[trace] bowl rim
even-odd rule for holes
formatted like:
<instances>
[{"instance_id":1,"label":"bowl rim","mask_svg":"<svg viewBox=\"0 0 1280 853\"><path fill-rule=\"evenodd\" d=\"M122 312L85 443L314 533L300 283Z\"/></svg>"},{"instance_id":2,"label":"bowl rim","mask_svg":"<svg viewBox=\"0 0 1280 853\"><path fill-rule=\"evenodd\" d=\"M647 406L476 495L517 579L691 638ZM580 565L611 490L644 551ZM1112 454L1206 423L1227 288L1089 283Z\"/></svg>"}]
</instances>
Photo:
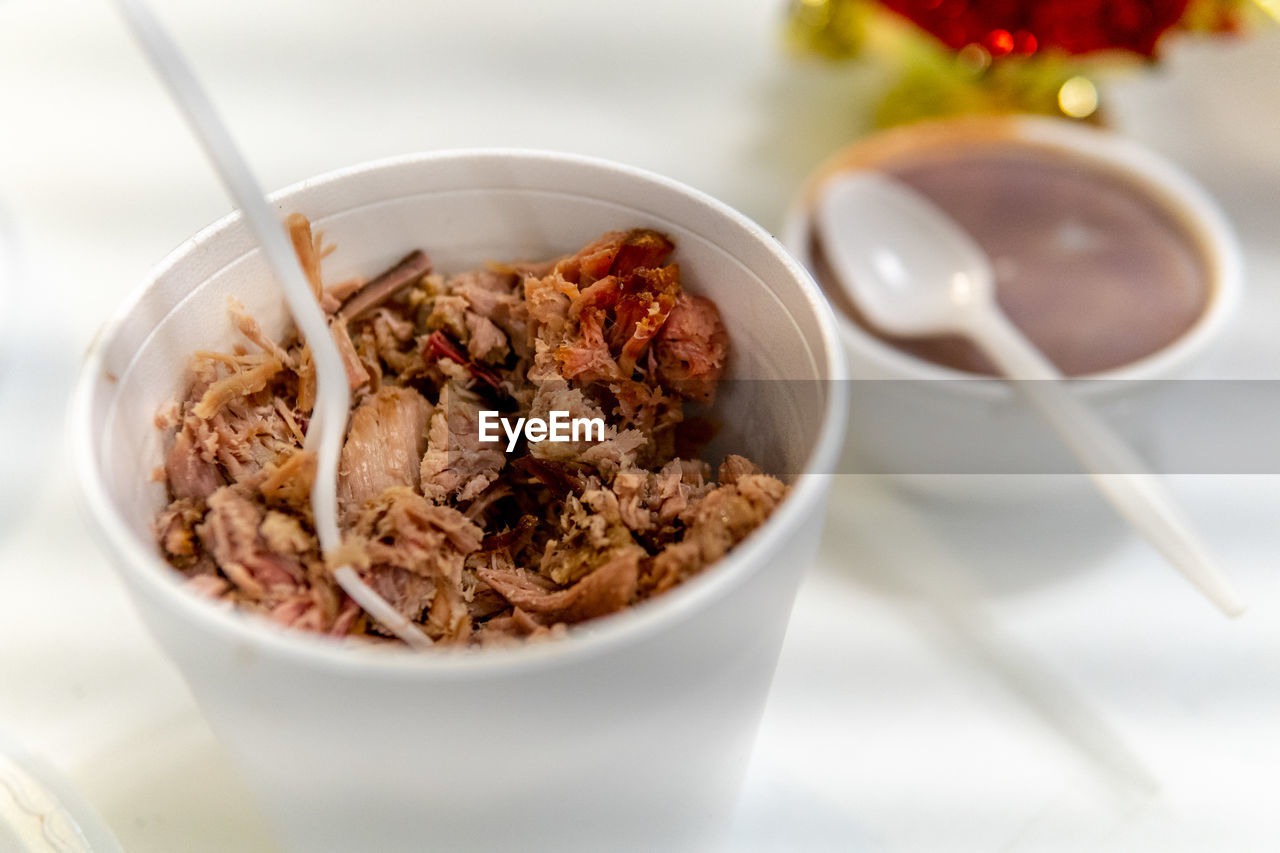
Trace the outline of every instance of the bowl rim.
<instances>
[{"instance_id":1,"label":"bowl rim","mask_svg":"<svg viewBox=\"0 0 1280 853\"><path fill-rule=\"evenodd\" d=\"M869 168L896 155L935 150L959 140L964 143L991 142L1053 150L1120 173L1170 213L1195 237L1210 280L1209 300L1196 321L1177 339L1144 357L1112 369L1068 377L1083 394L1105 397L1121 392L1126 385L1176 376L1219 335L1237 308L1242 292L1242 253L1229 221L1215 200L1180 167L1156 152L1120 134L1067 119L1028 115L1000 115L937 119L894 128L857 141L830 156L812 173L790 205L785 218L783 242L807 270L811 268L809 210L820 185L833 174L847 169ZM837 313L837 327L851 357L862 358L895 379L952 380L934 384L951 393L987 399L1012 397L1011 391L995 378L940 365L902 351L872 336L843 314ZM1089 380L1126 380L1121 383Z\"/></svg>"},{"instance_id":2,"label":"bowl rim","mask_svg":"<svg viewBox=\"0 0 1280 853\"><path fill-rule=\"evenodd\" d=\"M684 197L754 239L796 282L815 319L818 333L814 355L826 391L825 408L803 471L795 476L791 492L764 523L715 565L659 597L589 623L554 641L475 649L444 649L427 652L346 642L278 626L261 616L237 612L186 590L176 571L153 549L144 548L111 501L98 461L101 452L91 419L107 346L145 295L168 271L196 250L227 233L241 221L239 210L230 212L180 244L143 278L96 334L88 350L72 394L67 421L67 439L76 476L79 511L129 587L138 611L142 595L199 626L198 635L213 633L288 663L333 674L450 680L498 676L572 664L648 638L704 609L708 603L727 594L754 571L768 570L770 555L781 550L792 530L803 527L807 517L820 510L843 440L847 399L846 364L834 314L807 270L765 229L740 212L698 189L643 169L592 156L535 149L479 147L412 153L365 161L307 178L268 194L273 204L314 187L355 179L382 172L444 162L519 162L611 174L638 184L649 184Z\"/></svg>"}]
</instances>

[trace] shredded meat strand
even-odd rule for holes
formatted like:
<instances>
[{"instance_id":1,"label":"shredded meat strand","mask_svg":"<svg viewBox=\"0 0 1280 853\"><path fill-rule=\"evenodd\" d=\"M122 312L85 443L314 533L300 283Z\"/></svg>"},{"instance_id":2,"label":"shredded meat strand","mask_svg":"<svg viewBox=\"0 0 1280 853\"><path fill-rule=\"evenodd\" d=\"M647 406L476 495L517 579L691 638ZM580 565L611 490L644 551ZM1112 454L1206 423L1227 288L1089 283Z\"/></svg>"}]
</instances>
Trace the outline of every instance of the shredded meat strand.
<instances>
[{"instance_id":1,"label":"shredded meat strand","mask_svg":"<svg viewBox=\"0 0 1280 853\"><path fill-rule=\"evenodd\" d=\"M420 250L413 250L395 265L375 278L348 298L342 305L340 311L347 319L353 321L361 319L369 312L381 305L403 288L415 282L431 271L432 263L429 257Z\"/></svg>"},{"instance_id":2,"label":"shredded meat strand","mask_svg":"<svg viewBox=\"0 0 1280 853\"><path fill-rule=\"evenodd\" d=\"M204 394L193 410L196 417L208 420L221 411L223 407L236 398L262 391L283 366L280 361L270 358L257 365L234 373L213 383Z\"/></svg>"}]
</instances>

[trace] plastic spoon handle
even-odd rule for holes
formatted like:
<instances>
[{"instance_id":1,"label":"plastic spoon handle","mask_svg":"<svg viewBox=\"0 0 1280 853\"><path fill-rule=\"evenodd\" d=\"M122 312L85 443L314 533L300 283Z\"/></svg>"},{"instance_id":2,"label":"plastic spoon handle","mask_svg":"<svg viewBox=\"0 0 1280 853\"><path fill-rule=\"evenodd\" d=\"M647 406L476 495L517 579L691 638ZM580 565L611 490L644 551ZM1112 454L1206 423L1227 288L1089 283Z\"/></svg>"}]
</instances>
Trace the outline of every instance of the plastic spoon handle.
<instances>
[{"instance_id":1,"label":"plastic spoon handle","mask_svg":"<svg viewBox=\"0 0 1280 853\"><path fill-rule=\"evenodd\" d=\"M1229 617L1239 616L1245 607L1226 577L1217 570L1172 497L1139 456L1111 430L1065 390L1060 371L1039 352L994 304L975 308L968 315L965 331L1068 445L1111 505L1197 588Z\"/></svg>"}]
</instances>

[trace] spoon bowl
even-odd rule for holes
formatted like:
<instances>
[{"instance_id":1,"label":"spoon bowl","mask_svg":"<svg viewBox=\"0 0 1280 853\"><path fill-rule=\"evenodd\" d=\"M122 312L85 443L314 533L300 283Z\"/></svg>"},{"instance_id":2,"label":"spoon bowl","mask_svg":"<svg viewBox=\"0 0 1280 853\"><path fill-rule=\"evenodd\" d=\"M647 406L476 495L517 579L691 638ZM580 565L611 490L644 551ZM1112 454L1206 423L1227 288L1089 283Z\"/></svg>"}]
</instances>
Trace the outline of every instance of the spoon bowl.
<instances>
[{"instance_id":1,"label":"spoon bowl","mask_svg":"<svg viewBox=\"0 0 1280 853\"><path fill-rule=\"evenodd\" d=\"M994 274L985 252L937 206L886 175L869 171L850 174L832 182L818 202L816 224L833 266L840 272L839 282L872 323L887 333L905 336L923 336L963 330L974 313L984 309L994 301Z\"/></svg>"}]
</instances>

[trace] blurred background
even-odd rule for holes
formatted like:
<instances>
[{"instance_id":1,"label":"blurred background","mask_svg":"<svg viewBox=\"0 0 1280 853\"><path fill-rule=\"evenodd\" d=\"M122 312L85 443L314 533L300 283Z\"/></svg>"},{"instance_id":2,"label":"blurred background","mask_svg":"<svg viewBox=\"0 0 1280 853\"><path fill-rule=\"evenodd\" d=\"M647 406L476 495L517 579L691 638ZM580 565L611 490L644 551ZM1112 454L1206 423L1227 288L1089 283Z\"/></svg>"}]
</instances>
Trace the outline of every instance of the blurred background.
<instances>
[{"instance_id":1,"label":"blurred background","mask_svg":"<svg viewBox=\"0 0 1280 853\"><path fill-rule=\"evenodd\" d=\"M1216 376L1278 378L1280 301L1280 40L1274 1L1152 3L787 0L383 2L167 2L156 10L188 55L267 188L360 161L414 151L470 146L526 146L598 155L662 173L719 197L776 232L804 176L836 149L887 124L958 113L1031 110L1106 126L1167 154L1204 183L1226 209L1246 248L1246 304L1215 362ZM730 850L1015 851L1266 851L1280 849L1280 582L1273 566L1280 549L1280 484L1275 477L1184 477L1173 485L1253 604L1245 619L1229 624L1178 582L1097 503L1013 514L919 501L869 477L840 476L822 557L801 594ZM77 514L62 442L63 409L81 357L97 328L172 248L231 209L225 194L109 4L103 0L0 0L0 728L55 764L100 812L129 851L274 850L258 815L175 674L144 633Z\"/></svg>"}]
</instances>

